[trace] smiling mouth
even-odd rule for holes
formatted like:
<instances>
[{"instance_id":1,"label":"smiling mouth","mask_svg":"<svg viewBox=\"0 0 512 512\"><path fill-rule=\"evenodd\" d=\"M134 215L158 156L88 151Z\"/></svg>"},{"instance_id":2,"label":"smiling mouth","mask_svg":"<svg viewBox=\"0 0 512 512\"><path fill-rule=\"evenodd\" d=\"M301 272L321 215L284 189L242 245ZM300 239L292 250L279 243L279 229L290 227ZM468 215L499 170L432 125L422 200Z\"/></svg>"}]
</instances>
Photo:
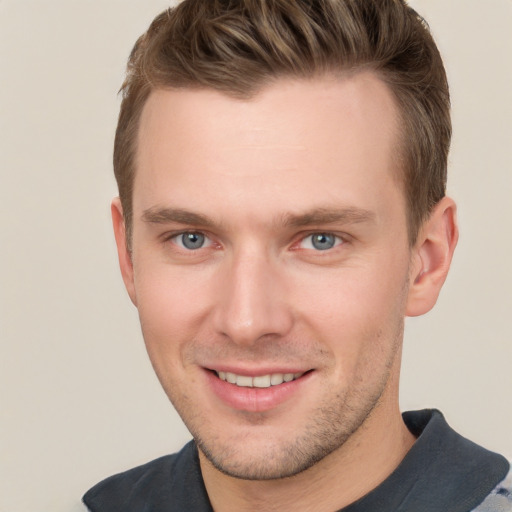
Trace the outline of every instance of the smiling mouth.
<instances>
[{"instance_id":1,"label":"smiling mouth","mask_svg":"<svg viewBox=\"0 0 512 512\"><path fill-rule=\"evenodd\" d=\"M230 372L214 371L214 372L221 380L240 387L261 388L267 388L273 386L277 386L284 383L290 382L299 378L308 372L294 373L276 373L252 377L245 375L238 375Z\"/></svg>"}]
</instances>

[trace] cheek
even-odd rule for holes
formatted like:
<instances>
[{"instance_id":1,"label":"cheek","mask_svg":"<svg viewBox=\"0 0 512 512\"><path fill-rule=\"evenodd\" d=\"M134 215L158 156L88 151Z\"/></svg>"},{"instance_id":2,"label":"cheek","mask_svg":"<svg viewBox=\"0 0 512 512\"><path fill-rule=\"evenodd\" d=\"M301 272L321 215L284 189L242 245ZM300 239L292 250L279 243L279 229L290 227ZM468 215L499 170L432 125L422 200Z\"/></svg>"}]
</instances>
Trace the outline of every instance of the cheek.
<instances>
[{"instance_id":1,"label":"cheek","mask_svg":"<svg viewBox=\"0 0 512 512\"><path fill-rule=\"evenodd\" d=\"M407 273L403 266L395 270L389 266L383 266L382 272L376 264L375 267L365 266L358 268L350 268L334 269L330 272L307 275L295 279L292 296L301 310L311 316L322 318L324 324L336 324L343 321L349 325L353 322L348 319L363 319L370 321L397 313L397 305L403 305L403 299L406 288Z\"/></svg>"},{"instance_id":2,"label":"cheek","mask_svg":"<svg viewBox=\"0 0 512 512\"><path fill-rule=\"evenodd\" d=\"M148 258L134 266L134 279L139 313L142 320L146 319L150 325L171 327L173 330L186 328L187 323L191 317L200 316L209 296L209 280L205 273L198 270L194 271L187 267L167 264Z\"/></svg>"},{"instance_id":3,"label":"cheek","mask_svg":"<svg viewBox=\"0 0 512 512\"><path fill-rule=\"evenodd\" d=\"M205 282L196 275L190 275L170 266L160 265L145 265L139 270L135 268L135 285L137 296L138 311L145 343L148 353L156 371L160 374L159 367L168 372L170 368L179 367L183 364L183 353L185 344L198 337L198 330L202 324L202 319L207 313L208 308L205 290Z\"/></svg>"},{"instance_id":4,"label":"cheek","mask_svg":"<svg viewBox=\"0 0 512 512\"><path fill-rule=\"evenodd\" d=\"M407 277L406 266L403 261L395 263L369 264L351 268L335 269L331 272L303 278L301 285L294 288L293 294L296 299L298 315L312 333L322 337L324 342L344 366L354 366L362 354L383 352L396 343L397 334L400 334L405 310L406 287Z\"/></svg>"}]
</instances>

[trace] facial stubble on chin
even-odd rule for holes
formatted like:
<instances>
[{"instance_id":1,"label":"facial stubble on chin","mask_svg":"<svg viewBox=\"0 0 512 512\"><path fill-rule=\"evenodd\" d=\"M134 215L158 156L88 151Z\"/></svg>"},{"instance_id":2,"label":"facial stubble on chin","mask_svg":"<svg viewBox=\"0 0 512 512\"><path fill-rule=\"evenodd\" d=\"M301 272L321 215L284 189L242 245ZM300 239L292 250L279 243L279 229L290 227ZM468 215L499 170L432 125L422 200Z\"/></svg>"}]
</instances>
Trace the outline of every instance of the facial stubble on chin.
<instances>
[{"instance_id":1,"label":"facial stubble on chin","mask_svg":"<svg viewBox=\"0 0 512 512\"><path fill-rule=\"evenodd\" d=\"M361 426L369 416L379 400L381 393L371 399L364 409L358 409L356 417L344 418L340 411L329 407L324 408L317 414L317 418L304 428L304 433L299 437L279 446L272 446L272 441L265 451L272 454L256 461L253 457L247 461L243 454L245 443L242 442L225 446L214 438L206 443L200 435L194 436L199 449L213 466L222 473L232 477L248 480L269 480L292 477L308 469L342 446ZM340 397L341 404L340 409L344 407Z\"/></svg>"},{"instance_id":2,"label":"facial stubble on chin","mask_svg":"<svg viewBox=\"0 0 512 512\"><path fill-rule=\"evenodd\" d=\"M198 447L210 463L219 471L231 477L247 480L271 480L292 477L312 467L330 454L341 448L364 424L378 405L389 381L391 370L398 348L395 348L386 366L386 370L370 395L351 389L343 396L335 395L328 399L310 415L309 421L302 427L303 433L296 438L276 444L271 439L261 452L265 454L257 459L252 456L249 460L243 450L247 443L251 442L250 433L247 439L229 443L221 441L216 435L206 440L199 432L192 433ZM266 422L266 413L247 413L250 417L250 424L256 428ZM401 334L398 334L395 346L398 347L401 340Z\"/></svg>"}]
</instances>

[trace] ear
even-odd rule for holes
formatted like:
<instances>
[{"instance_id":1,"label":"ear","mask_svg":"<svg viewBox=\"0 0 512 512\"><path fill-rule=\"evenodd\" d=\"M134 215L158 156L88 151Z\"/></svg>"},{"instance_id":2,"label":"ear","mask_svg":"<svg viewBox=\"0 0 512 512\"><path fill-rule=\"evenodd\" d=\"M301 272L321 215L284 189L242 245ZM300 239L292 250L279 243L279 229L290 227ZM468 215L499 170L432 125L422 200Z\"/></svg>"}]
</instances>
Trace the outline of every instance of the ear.
<instances>
[{"instance_id":1,"label":"ear","mask_svg":"<svg viewBox=\"0 0 512 512\"><path fill-rule=\"evenodd\" d=\"M120 268L124 283L131 300L135 306L137 306L134 282L134 275L132 257L127 245L125 224L121 202L119 196L113 199L111 206L111 211L113 226L117 248Z\"/></svg>"},{"instance_id":2,"label":"ear","mask_svg":"<svg viewBox=\"0 0 512 512\"><path fill-rule=\"evenodd\" d=\"M406 316L418 316L426 313L432 309L436 302L449 270L452 258L458 239L458 229L456 217L456 206L452 198L444 197L436 206L429 218L422 227L418 235L418 239L412 252L409 292L406 311Z\"/></svg>"}]
</instances>

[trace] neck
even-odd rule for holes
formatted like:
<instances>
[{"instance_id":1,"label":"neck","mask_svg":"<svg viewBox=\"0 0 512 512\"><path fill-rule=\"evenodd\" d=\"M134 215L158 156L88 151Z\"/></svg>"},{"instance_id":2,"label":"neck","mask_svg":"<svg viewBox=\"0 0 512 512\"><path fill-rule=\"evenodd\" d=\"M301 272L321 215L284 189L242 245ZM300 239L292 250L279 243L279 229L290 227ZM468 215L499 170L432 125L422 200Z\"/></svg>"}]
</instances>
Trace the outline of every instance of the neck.
<instances>
[{"instance_id":1,"label":"neck","mask_svg":"<svg viewBox=\"0 0 512 512\"><path fill-rule=\"evenodd\" d=\"M224 512L235 510L240 512L273 511L286 512L291 511L298 512L314 510L318 512L330 512L341 509L365 495L385 480L397 467L413 444L415 439L403 422L398 406L398 382L391 384L387 391L380 402L361 426L344 445L307 470L292 477L274 480L256 481L242 480L225 475L212 466L203 454L199 452L201 467L206 488L213 507L216 512Z\"/></svg>"}]
</instances>

